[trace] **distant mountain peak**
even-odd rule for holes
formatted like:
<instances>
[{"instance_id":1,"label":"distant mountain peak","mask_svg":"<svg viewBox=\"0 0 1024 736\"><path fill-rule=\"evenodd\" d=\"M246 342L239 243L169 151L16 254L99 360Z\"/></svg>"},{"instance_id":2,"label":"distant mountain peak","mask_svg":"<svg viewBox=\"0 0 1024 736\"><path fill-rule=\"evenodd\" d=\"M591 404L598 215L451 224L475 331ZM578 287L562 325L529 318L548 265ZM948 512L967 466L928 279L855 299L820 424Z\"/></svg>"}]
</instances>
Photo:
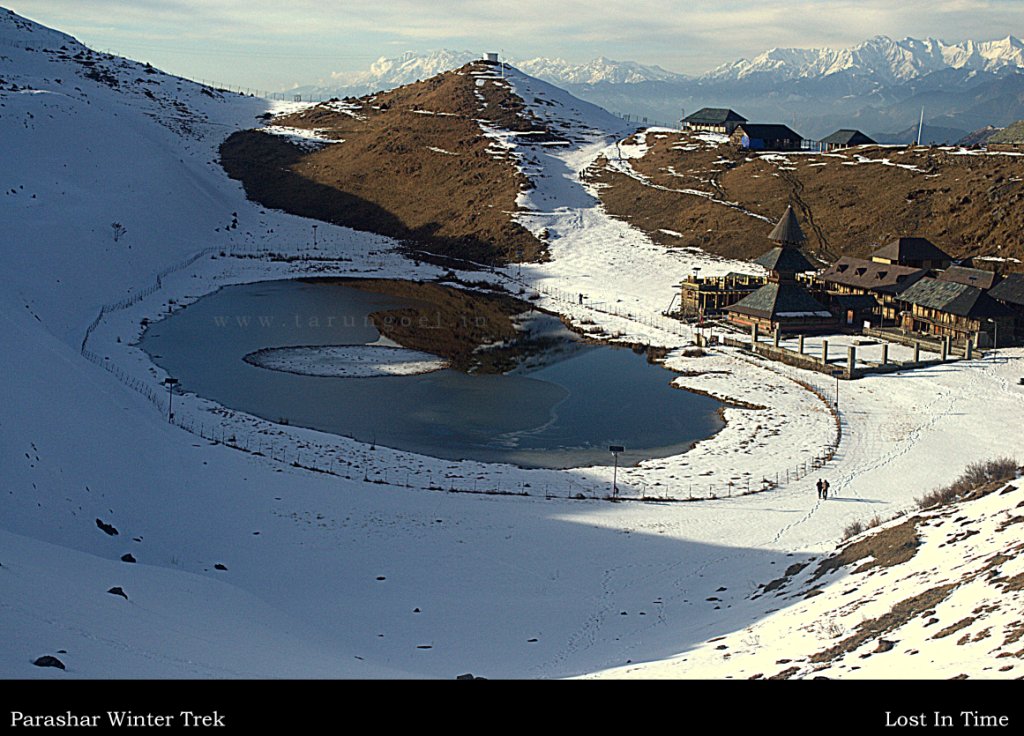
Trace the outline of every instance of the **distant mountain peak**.
<instances>
[{"instance_id":1,"label":"distant mountain peak","mask_svg":"<svg viewBox=\"0 0 1024 736\"><path fill-rule=\"evenodd\" d=\"M440 49L426 52L407 51L397 56L381 56L364 72L340 72L332 74L331 80L322 80L318 85L296 86L290 92L322 96L341 94L361 94L382 89L389 89L433 76L482 58L484 53L464 50ZM674 73L655 65L646 65L633 61L618 61L602 55L587 63L573 63L561 58L504 59L510 64L533 76L554 84L631 84L649 81L678 81L688 79L683 75Z\"/></svg>"},{"instance_id":2,"label":"distant mountain peak","mask_svg":"<svg viewBox=\"0 0 1024 736\"><path fill-rule=\"evenodd\" d=\"M842 49L824 48L772 48L749 60L743 59L723 65L704 75L700 79L719 81L744 78L753 75L765 75L781 80L827 76L838 73L849 73L876 79L886 83L903 82L946 68L993 72L1009 68L1024 68L1024 42L1011 35L999 40L981 42L970 40L949 44L934 38L917 39L908 37L898 41L884 35L876 35L854 46Z\"/></svg>"}]
</instances>

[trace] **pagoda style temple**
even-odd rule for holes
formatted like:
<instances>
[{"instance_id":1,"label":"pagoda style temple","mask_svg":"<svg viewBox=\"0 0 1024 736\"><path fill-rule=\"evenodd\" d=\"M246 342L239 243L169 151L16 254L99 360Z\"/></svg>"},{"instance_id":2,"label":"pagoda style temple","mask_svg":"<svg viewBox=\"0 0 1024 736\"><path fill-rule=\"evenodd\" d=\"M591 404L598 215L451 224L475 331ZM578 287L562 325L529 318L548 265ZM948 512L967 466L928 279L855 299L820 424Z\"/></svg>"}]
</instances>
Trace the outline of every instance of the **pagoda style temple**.
<instances>
[{"instance_id":1,"label":"pagoda style temple","mask_svg":"<svg viewBox=\"0 0 1024 736\"><path fill-rule=\"evenodd\" d=\"M838 327L838 320L796 278L797 274L817 269L799 250L806 238L791 207L789 206L768 237L779 244L753 261L769 271L768 281L764 286L727 308L729 322L747 328L756 325L759 332L804 333L831 331Z\"/></svg>"}]
</instances>

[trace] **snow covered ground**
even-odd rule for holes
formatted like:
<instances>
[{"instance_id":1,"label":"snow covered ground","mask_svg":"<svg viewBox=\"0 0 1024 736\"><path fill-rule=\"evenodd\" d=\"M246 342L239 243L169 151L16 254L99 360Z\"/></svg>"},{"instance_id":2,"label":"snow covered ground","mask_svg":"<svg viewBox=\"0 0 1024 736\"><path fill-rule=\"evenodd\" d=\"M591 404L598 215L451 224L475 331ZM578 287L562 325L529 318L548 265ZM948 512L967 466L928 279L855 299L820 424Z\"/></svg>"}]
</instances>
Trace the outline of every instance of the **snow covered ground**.
<instances>
[{"instance_id":1,"label":"snow covered ground","mask_svg":"<svg viewBox=\"0 0 1024 736\"><path fill-rule=\"evenodd\" d=\"M946 679L965 675L977 678L1020 677L1021 640L1024 628L1019 617L1024 576L1020 531L1022 494L1019 480L977 500L896 519L850 539L851 550L875 537L892 537L889 554L849 555L846 565L834 567L816 556L799 556L762 594L778 608L753 625L710 641L668 660L632 665L600 673L600 677L652 677L765 678L774 676L885 679L930 677ZM897 544L917 535L909 550L900 550Z\"/></svg>"},{"instance_id":2,"label":"snow covered ground","mask_svg":"<svg viewBox=\"0 0 1024 736\"><path fill-rule=\"evenodd\" d=\"M3 513L0 519L0 671L9 677L451 677L464 672L493 677L565 677L669 658L759 622L780 602L750 597L795 556L828 552L848 522L907 508L917 494L953 479L968 461L1024 451L1017 427L1024 404L1022 350L842 385L839 450L821 472L840 498L816 504L808 468L836 441L837 417L828 403L831 380L722 349L686 358L689 330L661 316L680 278L698 264L710 276L746 265L658 246L627 224L608 217L579 174L627 132L619 119L510 69L506 77L541 116L568 122L566 147L509 143L536 188L521 197L523 224L547 235L553 260L493 275L540 293L540 303L607 337L667 346L677 384L732 400L725 429L683 456L643 462L620 473L619 484L630 503L567 499L608 493L611 469L536 470L436 460L240 415L194 396L174 396L174 414L193 432L167 421L164 376L133 343L143 324L227 284L315 274L431 278L442 271L404 259L387 239L320 223L315 248L310 221L258 207L217 166L217 146L231 130L255 126L274 103L216 92L121 59L90 53L71 39L0 10L0 223L0 345L0 402ZM673 660L671 675L724 676L727 670ZM60 657L67 671L31 666L44 653ZM746 496L768 480L778 488Z\"/></svg>"}]
</instances>

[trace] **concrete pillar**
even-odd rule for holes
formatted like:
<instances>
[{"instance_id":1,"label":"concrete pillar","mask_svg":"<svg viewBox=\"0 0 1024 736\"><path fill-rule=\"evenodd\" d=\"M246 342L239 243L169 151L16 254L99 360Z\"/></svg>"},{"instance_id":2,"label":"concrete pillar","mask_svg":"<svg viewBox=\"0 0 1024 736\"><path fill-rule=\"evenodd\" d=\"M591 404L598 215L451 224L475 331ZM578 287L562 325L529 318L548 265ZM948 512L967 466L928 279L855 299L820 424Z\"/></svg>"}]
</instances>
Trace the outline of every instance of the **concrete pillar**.
<instances>
[{"instance_id":1,"label":"concrete pillar","mask_svg":"<svg viewBox=\"0 0 1024 736\"><path fill-rule=\"evenodd\" d=\"M802 333L798 338L798 351L800 355L804 354L804 344L805 338Z\"/></svg>"},{"instance_id":2,"label":"concrete pillar","mask_svg":"<svg viewBox=\"0 0 1024 736\"><path fill-rule=\"evenodd\" d=\"M920 355L921 345L919 341L915 341L914 346L914 353L913 362L916 363L920 362Z\"/></svg>"},{"instance_id":3,"label":"concrete pillar","mask_svg":"<svg viewBox=\"0 0 1024 736\"><path fill-rule=\"evenodd\" d=\"M777 326L773 335L773 341L774 347L778 348L780 345L780 331Z\"/></svg>"},{"instance_id":4,"label":"concrete pillar","mask_svg":"<svg viewBox=\"0 0 1024 736\"><path fill-rule=\"evenodd\" d=\"M848 377L852 378L853 377L856 361L856 349L853 345L848 347L847 370Z\"/></svg>"},{"instance_id":5,"label":"concrete pillar","mask_svg":"<svg viewBox=\"0 0 1024 736\"><path fill-rule=\"evenodd\" d=\"M947 360L948 346L948 337L943 337L941 341L940 352L940 358L943 362Z\"/></svg>"},{"instance_id":6,"label":"concrete pillar","mask_svg":"<svg viewBox=\"0 0 1024 736\"><path fill-rule=\"evenodd\" d=\"M888 343L883 343L882 348L881 363L884 367L888 362Z\"/></svg>"},{"instance_id":7,"label":"concrete pillar","mask_svg":"<svg viewBox=\"0 0 1024 736\"><path fill-rule=\"evenodd\" d=\"M828 362L829 346L828 340L822 340L822 364L827 366Z\"/></svg>"}]
</instances>

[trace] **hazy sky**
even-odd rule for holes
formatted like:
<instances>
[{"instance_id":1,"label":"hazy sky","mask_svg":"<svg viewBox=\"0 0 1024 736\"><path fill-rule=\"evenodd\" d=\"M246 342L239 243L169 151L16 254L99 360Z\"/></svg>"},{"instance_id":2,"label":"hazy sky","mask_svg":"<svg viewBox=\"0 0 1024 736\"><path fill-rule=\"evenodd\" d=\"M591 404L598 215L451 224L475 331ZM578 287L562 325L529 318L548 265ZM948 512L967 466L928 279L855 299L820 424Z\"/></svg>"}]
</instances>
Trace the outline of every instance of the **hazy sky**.
<instances>
[{"instance_id":1,"label":"hazy sky","mask_svg":"<svg viewBox=\"0 0 1024 736\"><path fill-rule=\"evenodd\" d=\"M658 65L675 72L698 73L772 47L845 47L879 34L896 38L933 36L947 41L984 40L1024 35L1024 0L793 0L789 2L676 0L381 0L374 2L342 0L10 0L6 7L39 22L69 33L92 47L149 62L169 72L235 85L279 89L329 78L333 72L361 71L378 57L443 48L480 52L503 50L510 58L557 57L580 63L601 56Z\"/></svg>"}]
</instances>

